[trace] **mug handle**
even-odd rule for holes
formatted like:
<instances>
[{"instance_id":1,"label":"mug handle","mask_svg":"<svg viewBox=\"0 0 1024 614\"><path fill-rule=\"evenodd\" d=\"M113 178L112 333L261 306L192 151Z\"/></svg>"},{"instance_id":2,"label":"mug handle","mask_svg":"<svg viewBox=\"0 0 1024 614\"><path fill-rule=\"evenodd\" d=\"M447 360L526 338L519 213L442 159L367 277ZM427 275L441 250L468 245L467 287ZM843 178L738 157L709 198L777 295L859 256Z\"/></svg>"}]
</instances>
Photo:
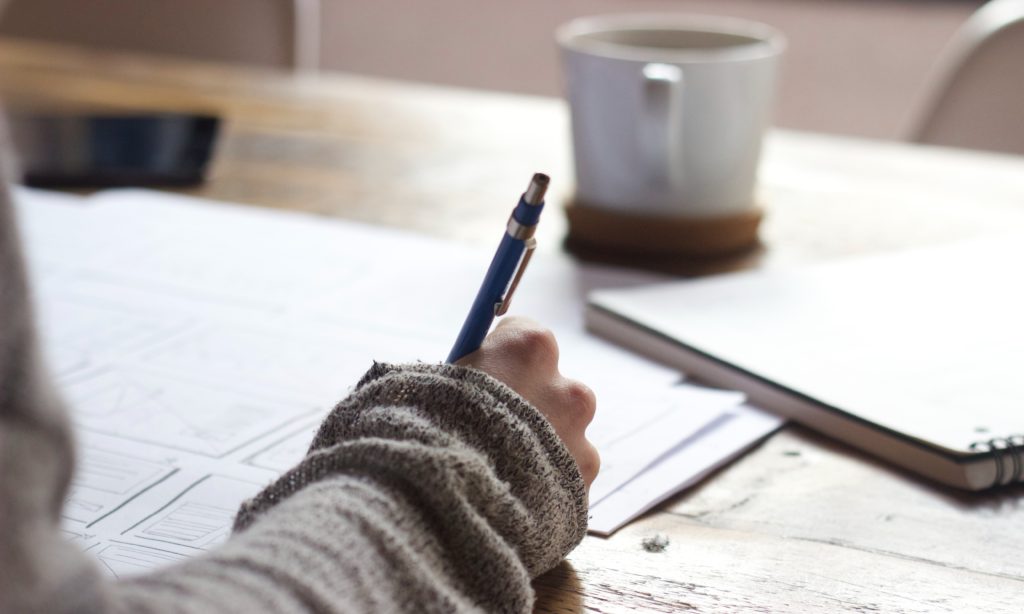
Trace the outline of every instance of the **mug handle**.
<instances>
[{"instance_id":1,"label":"mug handle","mask_svg":"<svg viewBox=\"0 0 1024 614\"><path fill-rule=\"evenodd\" d=\"M645 167L651 170L651 179L656 185L671 189L677 186L681 180L682 162L681 140L682 134L683 72L679 66L661 63L647 63L642 70L644 93L644 113L639 125L640 151L648 158Z\"/></svg>"}]
</instances>

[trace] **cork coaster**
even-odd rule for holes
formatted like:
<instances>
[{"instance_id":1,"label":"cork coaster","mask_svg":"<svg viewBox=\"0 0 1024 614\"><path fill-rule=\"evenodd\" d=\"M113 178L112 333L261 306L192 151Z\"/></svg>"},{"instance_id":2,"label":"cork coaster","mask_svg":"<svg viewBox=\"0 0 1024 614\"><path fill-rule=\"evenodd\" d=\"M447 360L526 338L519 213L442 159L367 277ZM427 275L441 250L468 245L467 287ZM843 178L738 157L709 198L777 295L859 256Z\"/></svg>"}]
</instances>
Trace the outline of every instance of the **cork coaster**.
<instances>
[{"instance_id":1,"label":"cork coaster","mask_svg":"<svg viewBox=\"0 0 1024 614\"><path fill-rule=\"evenodd\" d=\"M566 247L578 253L593 253L598 251L622 255L653 256L662 258L711 257L733 255L758 247L758 230L764 212L759 206L738 214L709 218L700 218L626 214L619 212L587 206L575 201L567 203L565 209L569 225Z\"/></svg>"}]
</instances>

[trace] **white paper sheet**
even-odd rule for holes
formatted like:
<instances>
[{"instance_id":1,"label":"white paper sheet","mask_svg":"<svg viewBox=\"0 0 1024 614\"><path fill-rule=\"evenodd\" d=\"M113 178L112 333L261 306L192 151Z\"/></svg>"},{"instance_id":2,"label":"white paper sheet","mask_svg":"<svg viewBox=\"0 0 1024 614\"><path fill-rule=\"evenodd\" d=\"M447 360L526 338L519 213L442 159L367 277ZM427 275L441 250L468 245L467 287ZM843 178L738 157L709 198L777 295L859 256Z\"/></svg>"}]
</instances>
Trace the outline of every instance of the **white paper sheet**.
<instances>
[{"instance_id":1,"label":"white paper sheet","mask_svg":"<svg viewBox=\"0 0 1024 614\"><path fill-rule=\"evenodd\" d=\"M65 509L64 531L97 557L112 575L130 574L197 554L224 540L237 505L301 459L320 420L373 361L438 361L447 353L491 256L489 252L391 230L135 190L111 191L86 199L19 189L17 201L38 303L45 350L70 407L80 443L79 469ZM562 371L594 387L600 410L587 435L600 446L605 469L592 494L600 509L640 509L649 503L648 494L629 502L625 488L688 437L742 401L740 394L676 385L679 374L582 333L582 299L590 289L648 282L652 277L608 268L578 266L566 257L535 258L513 303L512 312L529 314L553 328L560 342ZM720 443L723 450L747 440Z\"/></svg>"},{"instance_id":2,"label":"white paper sheet","mask_svg":"<svg viewBox=\"0 0 1024 614\"><path fill-rule=\"evenodd\" d=\"M635 478L603 499L592 503L590 508L589 531L601 535L608 535L683 489L697 483L781 426L783 419L748 405L741 405L728 410L723 416L686 440Z\"/></svg>"}]
</instances>

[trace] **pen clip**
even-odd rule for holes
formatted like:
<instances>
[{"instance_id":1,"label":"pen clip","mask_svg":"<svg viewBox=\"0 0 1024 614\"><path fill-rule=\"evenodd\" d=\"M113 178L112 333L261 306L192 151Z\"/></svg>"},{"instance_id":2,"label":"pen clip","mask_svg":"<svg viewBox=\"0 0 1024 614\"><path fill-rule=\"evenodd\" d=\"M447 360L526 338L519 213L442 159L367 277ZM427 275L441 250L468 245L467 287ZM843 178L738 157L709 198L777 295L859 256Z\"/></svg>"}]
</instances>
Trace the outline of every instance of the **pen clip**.
<instances>
[{"instance_id":1,"label":"pen clip","mask_svg":"<svg viewBox=\"0 0 1024 614\"><path fill-rule=\"evenodd\" d=\"M503 298L499 302L495 303L494 312L496 316L502 316L508 311L513 294L519 283L529 261L536 247L537 243L535 238L531 236L524 241L525 245L525 250L519 263L518 268Z\"/></svg>"}]
</instances>

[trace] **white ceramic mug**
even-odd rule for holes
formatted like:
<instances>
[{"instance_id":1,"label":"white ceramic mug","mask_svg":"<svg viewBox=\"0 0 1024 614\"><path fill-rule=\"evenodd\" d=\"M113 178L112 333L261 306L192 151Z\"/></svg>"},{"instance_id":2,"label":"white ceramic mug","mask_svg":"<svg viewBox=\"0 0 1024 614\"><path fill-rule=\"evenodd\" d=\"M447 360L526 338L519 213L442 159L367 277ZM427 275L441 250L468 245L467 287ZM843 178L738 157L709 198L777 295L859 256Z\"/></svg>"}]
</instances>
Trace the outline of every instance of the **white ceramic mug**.
<instances>
[{"instance_id":1,"label":"white ceramic mug","mask_svg":"<svg viewBox=\"0 0 1024 614\"><path fill-rule=\"evenodd\" d=\"M559 28L556 38L562 50L572 120L578 204L628 213L703 218L740 213L754 207L754 191L763 135L769 123L779 58L786 44L780 32L766 25L728 18L649 14L595 16L577 19Z\"/></svg>"}]
</instances>

